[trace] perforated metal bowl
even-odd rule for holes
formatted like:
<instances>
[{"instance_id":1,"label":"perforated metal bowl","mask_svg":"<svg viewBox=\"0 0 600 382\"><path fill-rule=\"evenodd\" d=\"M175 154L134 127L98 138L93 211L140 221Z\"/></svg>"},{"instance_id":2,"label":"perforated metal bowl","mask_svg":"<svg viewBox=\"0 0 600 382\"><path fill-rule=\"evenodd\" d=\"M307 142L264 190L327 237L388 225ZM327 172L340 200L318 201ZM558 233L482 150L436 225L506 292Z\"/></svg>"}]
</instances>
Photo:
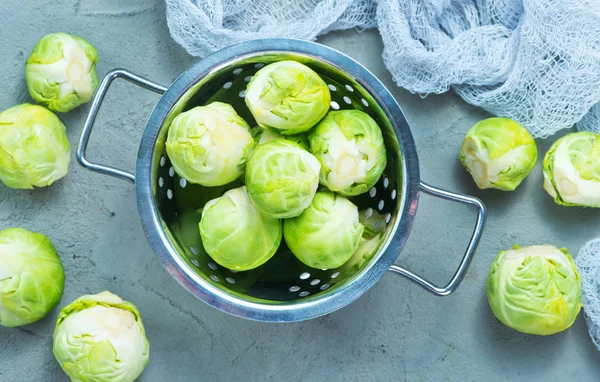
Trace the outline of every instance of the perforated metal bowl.
<instances>
[{"instance_id":1,"label":"perforated metal bowl","mask_svg":"<svg viewBox=\"0 0 600 382\"><path fill-rule=\"evenodd\" d=\"M267 39L248 42L222 50L199 61L185 72L168 88L157 84L125 70L114 70L106 75L96 94L79 143L77 158L82 165L91 170L135 182L139 212L149 243L171 275L192 294L218 309L243 318L265 321L295 321L313 318L332 312L352 302L372 286L389 270L407 277L434 294L444 296L455 290L466 272L480 238L485 220L485 207L478 199L442 190L420 182L418 160L413 139L402 111L390 93L376 77L354 60L335 50L316 43L286 39ZM368 193L351 199L359 208L362 220L382 234L377 251L369 260L353 259L352 265L332 270L318 270L307 267L297 260L284 244L270 261L255 270L240 272L230 271L218 265L204 252L198 230L199 210L210 199L221 196L227 188L238 187L239 183L225 187L207 188L188 183L176 174L165 152L165 141L170 123L177 114L196 106L218 101L230 103L251 126L255 123L243 100L245 85L259 68L269 63L283 59L300 61L313 69L328 83L332 95L331 109L359 109L371 115L382 129L388 154L388 165L380 181ZM475 206L478 210L477 221L469 244L455 273L446 285L438 286L394 263L404 245L413 224L420 190L442 198ZM162 94L146 125L139 150L135 175L113 167L91 162L86 158L85 153L92 127L103 99L112 81L121 78L147 89Z\"/></svg>"}]
</instances>

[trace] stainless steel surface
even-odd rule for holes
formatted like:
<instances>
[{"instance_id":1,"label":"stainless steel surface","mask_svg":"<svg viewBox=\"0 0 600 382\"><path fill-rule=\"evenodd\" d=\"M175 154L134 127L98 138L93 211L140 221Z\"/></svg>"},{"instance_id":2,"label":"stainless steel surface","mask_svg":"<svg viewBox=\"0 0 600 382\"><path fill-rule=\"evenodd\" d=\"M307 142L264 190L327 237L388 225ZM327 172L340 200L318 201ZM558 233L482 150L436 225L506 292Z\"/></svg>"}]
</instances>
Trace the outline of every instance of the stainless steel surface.
<instances>
[{"instance_id":1,"label":"stainless steel surface","mask_svg":"<svg viewBox=\"0 0 600 382\"><path fill-rule=\"evenodd\" d=\"M135 182L135 175L120 169L114 167L92 162L87 159L86 152L93 126L100 108L107 92L112 82L118 78L122 78L134 84L162 95L167 89L163 86L155 83L142 77L122 69L116 69L107 73L97 90L91 106L90 111L84 125L78 146L76 155L79 162L82 166L93 171L123 179L131 182Z\"/></svg>"},{"instance_id":2,"label":"stainless steel surface","mask_svg":"<svg viewBox=\"0 0 600 382\"><path fill-rule=\"evenodd\" d=\"M138 208L149 243L171 275L196 297L221 310L240 317L263 321L297 321L317 317L334 311L352 302L377 282L388 269L405 275L438 295L448 295L458 286L469 264L480 236L485 214L482 204L477 199L447 192L420 184L417 155L410 129L398 104L379 80L360 64L339 52L319 44L289 39L268 39L248 42L227 48L201 60L186 71L167 89L150 116L140 145L135 176L114 168L87 162L83 154L98 107L112 79L105 79L97 94L82 136L80 147L82 164L96 171L136 182ZM370 259L333 270L315 270L302 265L283 245L273 259L255 270L236 273L217 266L203 250L197 228L201 209L205 202L222 194L226 188L205 188L187 183L176 175L165 152L166 135L172 118L181 112L198 105L218 100L230 103L251 125L255 122L243 103L245 85L256 71L264 65L282 59L292 59L305 63L319 73L331 87L333 109L356 108L369 113L382 128L388 153L388 165L379 183L368 193L352 199L361 211L361 220L382 234L378 249ZM423 191L452 200L477 205L479 209L478 223L470 244L455 275L446 287L438 288L420 277L392 264L401 252L411 230L418 202L418 193L420 186ZM153 84L125 71L116 71L139 83ZM162 86L143 86L154 91L163 91Z\"/></svg>"},{"instance_id":3,"label":"stainless steel surface","mask_svg":"<svg viewBox=\"0 0 600 382\"><path fill-rule=\"evenodd\" d=\"M415 282L432 293L439 296L446 296L453 292L460 284L466 273L474 255L482 234L485 223L486 213L486 209L483 203L477 198L440 189L421 182L420 186L422 191L430 195L455 202L468 204L476 207L478 211L477 218L473 233L466 250L458 267L454 274L448 283L441 287L416 274L397 265L391 265L390 271L404 276Z\"/></svg>"}]
</instances>

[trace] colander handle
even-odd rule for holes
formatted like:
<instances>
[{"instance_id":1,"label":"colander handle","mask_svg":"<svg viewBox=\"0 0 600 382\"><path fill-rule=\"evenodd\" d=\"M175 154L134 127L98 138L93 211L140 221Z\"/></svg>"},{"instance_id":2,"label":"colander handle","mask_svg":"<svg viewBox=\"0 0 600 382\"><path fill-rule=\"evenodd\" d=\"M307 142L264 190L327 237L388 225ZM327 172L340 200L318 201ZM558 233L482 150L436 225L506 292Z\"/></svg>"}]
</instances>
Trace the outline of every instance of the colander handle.
<instances>
[{"instance_id":1,"label":"colander handle","mask_svg":"<svg viewBox=\"0 0 600 382\"><path fill-rule=\"evenodd\" d=\"M115 69L106 74L97 91L92 103L90 111L84 125L77 150L77 159L82 166L90 170L132 182L135 182L135 175L126 171L110 166L89 161L86 157L86 152L93 125L105 96L113 80L119 78L123 78L129 82L151 91L161 94L165 93L167 88L128 71L123 69Z\"/></svg>"},{"instance_id":2,"label":"colander handle","mask_svg":"<svg viewBox=\"0 0 600 382\"><path fill-rule=\"evenodd\" d=\"M475 206L478 212L476 224L469 243L460 263L456 271L451 279L446 285L441 287L418 275L397 265L392 265L389 270L395 273L405 276L430 292L438 296L446 296L452 293L458 287L465 275L473 257L481 237L486 217L486 209L484 204L477 198L440 189L421 182L420 187L421 191L430 195L443 199Z\"/></svg>"}]
</instances>

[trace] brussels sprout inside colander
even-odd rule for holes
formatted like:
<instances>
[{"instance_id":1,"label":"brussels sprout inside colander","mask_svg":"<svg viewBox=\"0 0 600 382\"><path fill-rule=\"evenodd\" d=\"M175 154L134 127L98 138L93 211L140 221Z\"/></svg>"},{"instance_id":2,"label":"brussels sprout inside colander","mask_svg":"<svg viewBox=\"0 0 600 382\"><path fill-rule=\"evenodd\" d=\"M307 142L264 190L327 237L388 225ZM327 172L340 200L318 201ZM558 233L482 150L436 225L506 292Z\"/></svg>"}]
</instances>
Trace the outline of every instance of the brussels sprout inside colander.
<instances>
[{"instance_id":1,"label":"brussels sprout inside colander","mask_svg":"<svg viewBox=\"0 0 600 382\"><path fill-rule=\"evenodd\" d=\"M248 84L245 94L245 102L257 122L260 126L273 128L285 135L295 134L305 132L315 125L327 112L330 106L331 96L327 85L318 74L307 66L295 61L280 61L265 66L256 73Z\"/></svg>"},{"instance_id":2,"label":"brussels sprout inside colander","mask_svg":"<svg viewBox=\"0 0 600 382\"><path fill-rule=\"evenodd\" d=\"M320 269L331 269L339 267L348 261L358 249L363 232L364 227L359 221L358 207L344 197L328 191L323 191L316 194L311 204L300 216L284 220L284 239L290 250L301 262L310 267Z\"/></svg>"},{"instance_id":3,"label":"brussels sprout inside colander","mask_svg":"<svg viewBox=\"0 0 600 382\"><path fill-rule=\"evenodd\" d=\"M176 172L189 182L211 187L225 185L239 178L244 171L247 159L254 145L249 125L236 112L229 104L214 102L206 106L199 106L178 115L172 122L169 128L166 144L166 151Z\"/></svg>"},{"instance_id":4,"label":"brussels sprout inside colander","mask_svg":"<svg viewBox=\"0 0 600 382\"><path fill-rule=\"evenodd\" d=\"M285 140L275 140L257 146L248 161L245 178L249 196L255 206L264 213L275 218L289 218L300 215L304 209L309 206L316 192L319 182L319 175L320 165L318 161L313 155L296 144Z\"/></svg>"},{"instance_id":5,"label":"brussels sprout inside colander","mask_svg":"<svg viewBox=\"0 0 600 382\"><path fill-rule=\"evenodd\" d=\"M367 113L357 110L330 111L309 134L310 151L315 155L321 164L320 182L330 190L346 196L352 196L362 194L366 192L377 183L387 165L386 150L381 130L377 123Z\"/></svg>"},{"instance_id":6,"label":"brussels sprout inside colander","mask_svg":"<svg viewBox=\"0 0 600 382\"><path fill-rule=\"evenodd\" d=\"M257 145L259 145L271 141L284 139L298 144L304 149L308 151L309 149L309 143L306 134L285 135L281 135L277 130L267 127L255 126L251 131Z\"/></svg>"},{"instance_id":7,"label":"brussels sprout inside colander","mask_svg":"<svg viewBox=\"0 0 600 382\"><path fill-rule=\"evenodd\" d=\"M208 202L203 209L199 228L203 246L210 257L223 267L233 270L242 271L253 269L265 263L274 255L278 248L282 237L282 228L281 221L261 213L252 203L245 186L227 191L224 195Z\"/></svg>"}]
</instances>

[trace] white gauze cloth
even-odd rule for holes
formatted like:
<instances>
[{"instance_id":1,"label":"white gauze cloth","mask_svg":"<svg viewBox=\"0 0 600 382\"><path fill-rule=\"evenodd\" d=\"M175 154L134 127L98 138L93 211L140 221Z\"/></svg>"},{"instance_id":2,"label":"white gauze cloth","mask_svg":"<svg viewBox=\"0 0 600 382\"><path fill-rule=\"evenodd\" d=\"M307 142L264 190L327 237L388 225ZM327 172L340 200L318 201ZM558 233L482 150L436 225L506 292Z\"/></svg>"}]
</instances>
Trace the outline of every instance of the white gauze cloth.
<instances>
[{"instance_id":1,"label":"white gauze cloth","mask_svg":"<svg viewBox=\"0 0 600 382\"><path fill-rule=\"evenodd\" d=\"M582 303L587 324L590 336L596 346L600 351L600 238L588 242L583 248L581 248L578 255L575 260L579 272L582 280Z\"/></svg>"},{"instance_id":2,"label":"white gauze cloth","mask_svg":"<svg viewBox=\"0 0 600 382\"><path fill-rule=\"evenodd\" d=\"M229 45L252 39L271 37L283 37L313 40L321 34L340 29L378 27L384 43L383 58L396 83L412 92L422 94L445 92L452 88L466 101L497 115L513 118L528 128L534 137L546 137L579 121L578 128L600 132L600 105L588 112L600 99L600 1L570 0L166 0L168 25L173 38L194 56L204 56Z\"/></svg>"}]
</instances>

